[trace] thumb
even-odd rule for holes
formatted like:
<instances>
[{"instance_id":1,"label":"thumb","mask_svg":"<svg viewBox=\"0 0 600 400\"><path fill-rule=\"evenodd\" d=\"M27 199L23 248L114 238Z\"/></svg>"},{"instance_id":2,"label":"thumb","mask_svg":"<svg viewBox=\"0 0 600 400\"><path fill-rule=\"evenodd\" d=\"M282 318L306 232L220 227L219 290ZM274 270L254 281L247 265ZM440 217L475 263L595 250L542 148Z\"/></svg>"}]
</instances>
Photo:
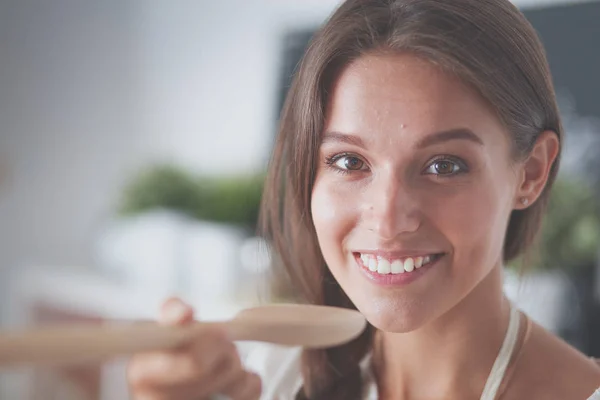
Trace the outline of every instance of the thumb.
<instances>
[{"instance_id":1,"label":"thumb","mask_svg":"<svg viewBox=\"0 0 600 400\"><path fill-rule=\"evenodd\" d=\"M193 321L194 312L192 307L188 305L178 298L173 297L166 300L161 306L158 320L159 324L168 326L179 325L184 325Z\"/></svg>"}]
</instances>

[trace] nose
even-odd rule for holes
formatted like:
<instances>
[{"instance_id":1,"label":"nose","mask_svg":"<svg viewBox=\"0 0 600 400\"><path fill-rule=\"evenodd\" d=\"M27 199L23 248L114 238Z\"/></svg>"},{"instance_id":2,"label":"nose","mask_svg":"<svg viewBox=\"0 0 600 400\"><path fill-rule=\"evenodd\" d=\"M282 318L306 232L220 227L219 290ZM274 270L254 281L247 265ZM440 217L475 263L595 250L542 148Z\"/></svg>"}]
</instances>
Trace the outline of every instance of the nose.
<instances>
[{"instance_id":1,"label":"nose","mask_svg":"<svg viewBox=\"0 0 600 400\"><path fill-rule=\"evenodd\" d=\"M375 177L363 194L364 207L363 220L366 227L377 235L382 240L392 240L403 234L415 232L419 227L421 223L419 215L420 214L418 204L414 191L409 189L406 184L402 184L401 180L391 174Z\"/></svg>"}]
</instances>

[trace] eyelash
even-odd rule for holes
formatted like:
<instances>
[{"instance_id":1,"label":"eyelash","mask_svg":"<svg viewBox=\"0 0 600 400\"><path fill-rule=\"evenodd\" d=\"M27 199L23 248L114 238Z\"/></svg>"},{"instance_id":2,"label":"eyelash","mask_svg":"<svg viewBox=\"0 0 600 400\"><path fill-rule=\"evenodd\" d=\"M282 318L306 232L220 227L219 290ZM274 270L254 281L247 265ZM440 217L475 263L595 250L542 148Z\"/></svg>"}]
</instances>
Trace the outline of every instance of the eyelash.
<instances>
[{"instance_id":1,"label":"eyelash","mask_svg":"<svg viewBox=\"0 0 600 400\"><path fill-rule=\"evenodd\" d=\"M432 167L435 163L443 161L450 162L458 166L460 170L447 174L425 173L428 175L434 175L440 179L449 178L469 171L467 164L462 160L456 157L449 155L439 155L429 161L424 171L426 171ZM356 172L360 172L363 170L352 170L339 168L335 164L341 159L345 157L351 157L359 160L366 165L366 163L362 158L355 154L351 153L338 153L325 158L325 163L327 167L340 174L345 175Z\"/></svg>"},{"instance_id":2,"label":"eyelash","mask_svg":"<svg viewBox=\"0 0 600 400\"><path fill-rule=\"evenodd\" d=\"M438 178L441 179L454 177L454 176L469 172L469 169L466 163L461 159L457 157L449 155L438 155L428 163L425 171L431 168L435 163L443 161L447 162L451 162L459 167L458 171L447 174L434 174L428 173L428 175L434 175Z\"/></svg>"},{"instance_id":3,"label":"eyelash","mask_svg":"<svg viewBox=\"0 0 600 400\"><path fill-rule=\"evenodd\" d=\"M350 157L355 158L366 164L360 157L352 153L340 153L325 157L325 163L327 167L334 171L343 175L347 175L354 172L359 172L362 170L352 170L344 169L340 168L335 165L339 160L345 157Z\"/></svg>"}]
</instances>

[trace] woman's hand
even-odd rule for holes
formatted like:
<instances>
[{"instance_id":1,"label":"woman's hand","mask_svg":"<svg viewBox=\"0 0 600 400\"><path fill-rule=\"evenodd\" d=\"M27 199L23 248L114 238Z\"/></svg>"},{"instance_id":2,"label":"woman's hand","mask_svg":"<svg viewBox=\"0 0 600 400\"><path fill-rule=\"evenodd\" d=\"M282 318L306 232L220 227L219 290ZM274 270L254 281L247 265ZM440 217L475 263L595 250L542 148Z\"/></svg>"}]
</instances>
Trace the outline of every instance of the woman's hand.
<instances>
[{"instance_id":1,"label":"woman's hand","mask_svg":"<svg viewBox=\"0 0 600 400\"><path fill-rule=\"evenodd\" d=\"M134 400L195 400L210 399L212 395L221 394L233 400L250 400L259 399L261 391L261 382L259 376L243 369L235 346L222 329L211 327L198 334L195 340L184 347L176 350L144 353L134 355L128 367L128 380ZM187 324L193 322L193 309L178 299L172 297L162 305L158 323L174 326Z\"/></svg>"}]
</instances>

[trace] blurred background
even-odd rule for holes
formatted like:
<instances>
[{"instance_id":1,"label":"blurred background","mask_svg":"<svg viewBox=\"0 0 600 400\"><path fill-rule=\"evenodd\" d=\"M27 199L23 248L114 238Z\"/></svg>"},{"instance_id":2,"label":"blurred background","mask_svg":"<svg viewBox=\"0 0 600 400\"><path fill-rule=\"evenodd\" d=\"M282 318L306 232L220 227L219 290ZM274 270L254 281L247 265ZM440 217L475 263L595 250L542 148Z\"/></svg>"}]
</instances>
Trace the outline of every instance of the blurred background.
<instances>
[{"instance_id":1,"label":"blurred background","mask_svg":"<svg viewBox=\"0 0 600 400\"><path fill-rule=\"evenodd\" d=\"M0 2L0 327L6 329L60 322L100 323L106 320L154 318L160 302L168 295L179 295L197 307L200 319L223 319L250 305L281 299L271 296L269 249L254 232L264 173L275 135L280 108L295 67L314 31L338 4L337 0L217 0L144 1L4 0ZM560 102L567 138L562 172L554 194L540 244L540 256L530 262L525 275L514 265L507 272L506 291L531 317L591 356L600 356L600 100L599 2L515 0L539 32L546 46ZM97 367L48 370L17 369L0 373L0 399L127 399L123 360Z\"/></svg>"}]
</instances>

